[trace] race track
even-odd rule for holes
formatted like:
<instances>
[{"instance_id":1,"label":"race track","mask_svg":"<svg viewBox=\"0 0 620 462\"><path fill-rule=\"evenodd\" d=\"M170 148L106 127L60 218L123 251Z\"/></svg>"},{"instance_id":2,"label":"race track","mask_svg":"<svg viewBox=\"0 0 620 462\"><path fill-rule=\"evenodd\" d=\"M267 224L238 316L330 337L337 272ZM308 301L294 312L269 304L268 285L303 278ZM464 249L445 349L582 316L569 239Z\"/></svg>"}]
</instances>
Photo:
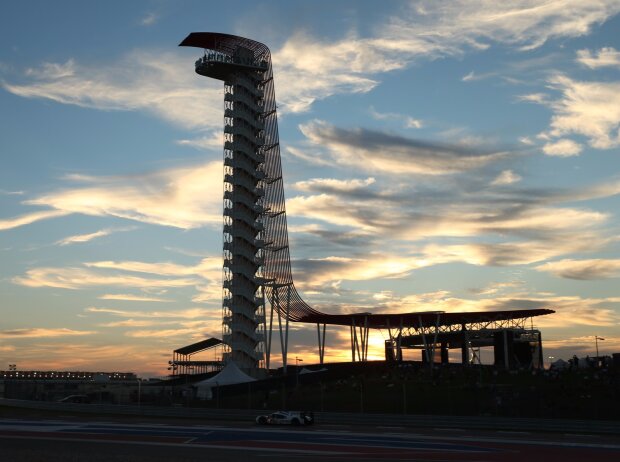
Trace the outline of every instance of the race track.
<instances>
[{"instance_id":1,"label":"race track","mask_svg":"<svg viewBox=\"0 0 620 462\"><path fill-rule=\"evenodd\" d=\"M620 442L613 438L600 438L594 435L574 435L572 439L564 435L534 435L522 432L468 433L456 429L452 432L427 429L423 431L382 427L374 431L334 428L319 425L307 428L277 427L187 426L148 423L140 424L128 424L109 422L4 419L0 421L0 441L4 455L0 460L41 461L97 460L97 454L110 453L121 458L110 459L109 455L100 460L156 461L159 456L172 460L239 460L252 456L268 457L272 461L321 459L321 461L376 460L437 461L510 461L539 460L572 462L595 458L596 462L620 461ZM47 457L39 459L35 448L41 448ZM178 457L170 459L170 454L174 454Z\"/></svg>"}]
</instances>

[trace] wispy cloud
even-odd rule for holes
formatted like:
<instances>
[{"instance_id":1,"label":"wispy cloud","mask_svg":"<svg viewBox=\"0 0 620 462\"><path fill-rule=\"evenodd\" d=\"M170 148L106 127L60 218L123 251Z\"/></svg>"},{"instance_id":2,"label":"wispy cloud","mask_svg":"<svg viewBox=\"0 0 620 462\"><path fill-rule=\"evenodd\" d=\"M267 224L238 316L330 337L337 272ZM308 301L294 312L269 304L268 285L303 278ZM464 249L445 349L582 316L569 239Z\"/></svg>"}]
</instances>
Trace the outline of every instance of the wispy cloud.
<instances>
[{"instance_id":1,"label":"wispy cloud","mask_svg":"<svg viewBox=\"0 0 620 462\"><path fill-rule=\"evenodd\" d=\"M187 70L193 63L177 53L154 51L133 51L115 63L103 63L99 62L80 64L71 59L64 63L44 63L39 70L30 68L25 74L31 80L17 83L0 82L5 90L22 97L50 99L59 103L104 110L141 110L153 114L177 125L189 128L219 128L221 124L221 107L222 89L216 84L200 78Z\"/></svg>"},{"instance_id":2,"label":"wispy cloud","mask_svg":"<svg viewBox=\"0 0 620 462\"><path fill-rule=\"evenodd\" d=\"M294 188L301 191L325 193L340 192L344 191L349 192L358 191L366 187L375 183L375 179L371 177L364 180L355 179L349 180L344 180L324 178L317 178L298 182L293 185Z\"/></svg>"},{"instance_id":3,"label":"wispy cloud","mask_svg":"<svg viewBox=\"0 0 620 462\"><path fill-rule=\"evenodd\" d=\"M77 235L70 236L62 239L55 243L62 246L78 243L83 243L88 242L101 237L107 236L116 232L130 231L136 229L133 227L128 228L111 228L105 229L92 233Z\"/></svg>"},{"instance_id":4,"label":"wispy cloud","mask_svg":"<svg viewBox=\"0 0 620 462\"><path fill-rule=\"evenodd\" d=\"M440 175L456 173L482 167L508 157L508 152L489 152L484 148L476 149L469 145L451 145L422 141L377 131L359 128L353 129L340 128L321 121L316 120L300 126L300 130L313 145L326 147L334 161L341 165L352 166L362 170L400 175L414 174L433 175Z\"/></svg>"},{"instance_id":5,"label":"wispy cloud","mask_svg":"<svg viewBox=\"0 0 620 462\"><path fill-rule=\"evenodd\" d=\"M125 320L117 321L99 324L100 327L107 327L111 328L124 327L146 327L158 325L165 325L170 323L153 320L139 319L141 320L129 319Z\"/></svg>"},{"instance_id":6,"label":"wispy cloud","mask_svg":"<svg viewBox=\"0 0 620 462\"><path fill-rule=\"evenodd\" d=\"M495 77L499 74L496 72L488 72L480 74L476 73L472 71L467 74L461 78L461 81L466 82L470 82L483 80L491 77Z\"/></svg>"},{"instance_id":7,"label":"wispy cloud","mask_svg":"<svg viewBox=\"0 0 620 462\"><path fill-rule=\"evenodd\" d=\"M510 291L514 291L517 289L524 289L524 281L510 281L508 282L494 282L489 284L482 288L476 289L470 289L470 292L476 295L481 296L497 295L499 293Z\"/></svg>"},{"instance_id":8,"label":"wispy cloud","mask_svg":"<svg viewBox=\"0 0 620 462\"><path fill-rule=\"evenodd\" d=\"M33 212L12 218L0 220L0 230L6 230L34 223L38 221L70 215L70 212L59 210L47 210L45 211Z\"/></svg>"},{"instance_id":9,"label":"wispy cloud","mask_svg":"<svg viewBox=\"0 0 620 462\"><path fill-rule=\"evenodd\" d=\"M499 186L504 185L512 184L520 181L522 177L515 173L511 170L503 170L491 183L491 185Z\"/></svg>"},{"instance_id":10,"label":"wispy cloud","mask_svg":"<svg viewBox=\"0 0 620 462\"><path fill-rule=\"evenodd\" d=\"M519 95L517 98L519 101L530 102L541 104L546 103L549 101L549 97L550 96L545 93L533 93L529 94Z\"/></svg>"},{"instance_id":11,"label":"wispy cloud","mask_svg":"<svg viewBox=\"0 0 620 462\"><path fill-rule=\"evenodd\" d=\"M302 217L308 221L290 227L296 247L307 249L316 260L297 264L313 268L304 273L320 275L324 266L332 281L349 278L353 273L346 265L359 265L359 275L366 271L366 260L372 266L374 253L389 264L393 258L384 254L382 243L385 236L390 236L393 248L406 247L397 257L406 261L408 269L453 262L499 266L527 265L579 252L593 252L601 250L614 241L606 229L611 215L574 204L576 202L614 196L620 193L618 181L585 186L577 190L553 190L541 188L497 187L516 184L520 178L510 170L504 170L497 176L482 175L480 179L464 178L449 187L435 181L398 182L382 179L315 179L296 183L296 189L306 194L292 197L288 202L288 213L291 218ZM322 257L347 255L356 261L321 261Z\"/></svg>"},{"instance_id":12,"label":"wispy cloud","mask_svg":"<svg viewBox=\"0 0 620 462\"><path fill-rule=\"evenodd\" d=\"M209 280L219 279L221 271L221 257L207 257L202 259L197 265L182 265L170 262L161 262L151 263L136 261L108 261L86 262L85 266L93 268L119 270L129 272L147 273L159 276L195 276Z\"/></svg>"},{"instance_id":13,"label":"wispy cloud","mask_svg":"<svg viewBox=\"0 0 620 462\"><path fill-rule=\"evenodd\" d=\"M153 224L188 229L221 222L221 187L222 175L220 162L212 162L200 166L181 168L174 168L140 175L107 177L94 177L72 176L67 178L73 181L86 182L85 186L64 189L48 193L25 202L26 205L46 206L53 209L43 212L37 212L0 222L0 230L32 223L39 220L76 213L94 216L111 216Z\"/></svg>"},{"instance_id":14,"label":"wispy cloud","mask_svg":"<svg viewBox=\"0 0 620 462\"><path fill-rule=\"evenodd\" d=\"M125 335L129 337L138 338L160 338L181 337L185 339L189 338L198 339L198 338L202 339L207 336L205 330L201 331L194 328L185 328L183 329L167 329L145 330L136 330L128 332Z\"/></svg>"},{"instance_id":15,"label":"wispy cloud","mask_svg":"<svg viewBox=\"0 0 620 462\"><path fill-rule=\"evenodd\" d=\"M297 196L290 201L290 214L317 219L336 225L354 227L381 235L389 234L394 238L416 241L421 238L438 237L460 237L502 234L507 235L535 237L533 241L445 246L445 250L453 252L459 249L467 249L467 254L480 257L467 259L482 264L493 262L496 258L488 258L489 252L506 256L512 252L522 252L513 256L514 261L539 261L531 258L543 259L543 255L552 256L587 248L586 243L572 242L577 236L566 229L580 229L584 236L588 229L594 229L596 225L604 223L606 216L597 212L562 208L542 207L520 210L510 208L493 212L485 207L462 204L423 212L414 208L398 210L398 202L366 201L343 203L341 198L329 195L318 195L305 198ZM550 238L557 244L556 250L548 248ZM598 236L597 241L604 245L605 241ZM538 241L537 236L545 238Z\"/></svg>"},{"instance_id":16,"label":"wispy cloud","mask_svg":"<svg viewBox=\"0 0 620 462\"><path fill-rule=\"evenodd\" d=\"M604 47L593 53L591 51L586 49L577 51L577 60L579 63L592 69L596 69L604 67L616 67L620 68L620 51L615 50L613 47Z\"/></svg>"},{"instance_id":17,"label":"wispy cloud","mask_svg":"<svg viewBox=\"0 0 620 462\"><path fill-rule=\"evenodd\" d=\"M616 259L597 259L579 260L566 259L558 261L550 262L535 267L537 270L551 273L557 276L564 278L580 280L592 280L599 279L616 278L620 277L620 260Z\"/></svg>"},{"instance_id":18,"label":"wispy cloud","mask_svg":"<svg viewBox=\"0 0 620 462\"><path fill-rule=\"evenodd\" d=\"M118 328L129 328L125 331L124 336L135 338L166 338L171 337L196 338L204 338L208 336L212 336L221 329L221 320L219 313L215 315L200 309L190 309L177 312L159 312L153 313L97 308L91 307L85 311L98 314L109 314L115 316L125 317L132 316L127 319L99 324L101 327ZM140 329L135 330L134 327L157 327L149 330ZM180 325L176 328L170 328L171 325Z\"/></svg>"},{"instance_id":19,"label":"wispy cloud","mask_svg":"<svg viewBox=\"0 0 620 462\"><path fill-rule=\"evenodd\" d=\"M585 136L592 147L599 149L609 149L620 145L620 81L603 82L589 81L577 81L563 75L557 75L549 80L550 88L561 93L560 98L540 102L551 108L554 113L550 122L550 130L542 133L543 137L559 138L571 135ZM569 149L562 149L558 148L558 152L571 153L562 155L576 155L578 143L562 139L557 142L561 146L566 145ZM556 144L551 143L548 149L554 149ZM567 143L572 143L569 147Z\"/></svg>"},{"instance_id":20,"label":"wispy cloud","mask_svg":"<svg viewBox=\"0 0 620 462\"><path fill-rule=\"evenodd\" d=\"M27 270L25 274L11 279L14 284L30 287L51 287L75 290L100 287L108 290L121 288L140 289L147 294L164 290L190 287L195 289L196 293L191 300L196 303L207 303L221 300L221 257L207 257L192 265L183 265L170 262L151 263L135 261L109 261L87 262L81 267L38 267ZM155 296L142 294L104 294L99 299L148 302L167 302L171 300ZM139 316L133 312L134 317Z\"/></svg>"},{"instance_id":21,"label":"wispy cloud","mask_svg":"<svg viewBox=\"0 0 620 462\"><path fill-rule=\"evenodd\" d=\"M401 15L393 21L388 32L406 50L424 50L435 54L444 53L456 54L466 48L485 49L493 42L497 42L517 46L524 50L536 48L553 38L564 37L577 37L587 34L594 25L601 23L620 10L618 4L612 1L599 1L586 4L577 0L547 2L543 4L529 0L514 1L509 3L485 1L472 3L464 0L444 4L428 1L411 4L411 16ZM418 21L413 21L413 14Z\"/></svg>"},{"instance_id":22,"label":"wispy cloud","mask_svg":"<svg viewBox=\"0 0 620 462\"><path fill-rule=\"evenodd\" d=\"M368 202L365 204L343 202L341 197L331 194L320 194L305 197L301 196L294 197L287 201L287 213L292 216L303 217L319 220L336 225L356 228L368 231L376 231L378 227L382 227L385 223L382 219L386 211L382 211L376 210L372 204ZM361 204L362 208L358 208Z\"/></svg>"},{"instance_id":23,"label":"wispy cloud","mask_svg":"<svg viewBox=\"0 0 620 462\"><path fill-rule=\"evenodd\" d=\"M515 46L523 50L536 48L553 38L582 36L620 11L618 4L613 0L598 0L590 3L577 0L556 1L540 4L527 0L514 1L509 3L483 1L475 3L461 0L446 4L429 1L417 2L401 9L376 31L373 37L360 37L351 33L339 40L322 40L303 32L295 33L271 54L277 70L280 107L286 112L299 112L308 110L314 102L335 94L367 92L378 86L377 75L406 67L421 59L433 59L486 49L495 43ZM144 110L184 127L215 128L220 126L220 109L221 91L218 86L188 72L189 60L177 54L159 51L134 51L115 63L78 63L71 59L63 63L43 63L41 72L31 70L25 74L33 80L27 82L2 84L5 89L19 96L50 99L62 103L107 110ZM140 20L146 26L154 24L158 18L157 13L150 12Z\"/></svg>"},{"instance_id":24,"label":"wispy cloud","mask_svg":"<svg viewBox=\"0 0 620 462\"><path fill-rule=\"evenodd\" d=\"M105 294L97 298L104 300L118 300L127 301L150 302L171 302L172 300L163 298L143 295L125 294Z\"/></svg>"},{"instance_id":25,"label":"wispy cloud","mask_svg":"<svg viewBox=\"0 0 620 462\"><path fill-rule=\"evenodd\" d=\"M160 311L150 311L128 310L100 307L90 307L85 309L85 312L90 313L101 313L124 318L138 318L159 319L163 318L186 319L219 319L221 322L220 312L215 313L211 310L200 308L192 308L180 310Z\"/></svg>"},{"instance_id":26,"label":"wispy cloud","mask_svg":"<svg viewBox=\"0 0 620 462\"><path fill-rule=\"evenodd\" d=\"M319 149L300 149L299 147L291 146L286 146L286 153L291 155L295 158L300 160L310 165L323 166L332 166L333 164L329 158L325 158L322 152L319 151Z\"/></svg>"},{"instance_id":27,"label":"wispy cloud","mask_svg":"<svg viewBox=\"0 0 620 462\"><path fill-rule=\"evenodd\" d=\"M24 328L22 329L18 329L4 330L0 331L0 338L12 338L16 339L23 338L39 338L62 337L83 336L95 334L95 331L81 331L64 328Z\"/></svg>"},{"instance_id":28,"label":"wispy cloud","mask_svg":"<svg viewBox=\"0 0 620 462\"><path fill-rule=\"evenodd\" d=\"M160 17L157 13L153 12L149 12L140 20L140 24L144 26L151 26L157 23Z\"/></svg>"},{"instance_id":29,"label":"wispy cloud","mask_svg":"<svg viewBox=\"0 0 620 462\"><path fill-rule=\"evenodd\" d=\"M200 137L188 139L182 139L176 141L177 145L186 146L201 150L212 149L216 149L219 151L223 145L223 132L220 130L213 130L208 134Z\"/></svg>"},{"instance_id":30,"label":"wispy cloud","mask_svg":"<svg viewBox=\"0 0 620 462\"><path fill-rule=\"evenodd\" d=\"M550 156L567 157L576 156L580 154L582 150L582 146L578 143L572 140L568 139L561 139L556 141L547 143L542 148L544 153Z\"/></svg>"},{"instance_id":31,"label":"wispy cloud","mask_svg":"<svg viewBox=\"0 0 620 462\"><path fill-rule=\"evenodd\" d=\"M146 278L129 275L116 274L112 275L96 272L80 267L55 268L51 267L40 267L27 270L25 275L15 277L11 280L16 284L31 287L52 287L70 289L78 289L88 287L102 287L106 286L136 288L186 287L196 284L196 280L191 278Z\"/></svg>"},{"instance_id":32,"label":"wispy cloud","mask_svg":"<svg viewBox=\"0 0 620 462\"><path fill-rule=\"evenodd\" d=\"M382 69L369 69L359 61L364 61L359 55L365 47L362 41L343 41L339 43L326 43L302 33L298 33L292 37L278 50L272 53L274 65L278 70L278 92L281 108L286 112L303 112L308 110L314 102L336 94L347 93L367 93L378 85L379 81L362 75L368 73L382 72L395 68L386 61L377 56L386 66ZM378 54L369 51L374 57Z\"/></svg>"},{"instance_id":33,"label":"wispy cloud","mask_svg":"<svg viewBox=\"0 0 620 462\"><path fill-rule=\"evenodd\" d=\"M357 251L354 257L331 256L322 258L297 259L293 261L296 281L301 289L324 293L332 292L333 285L345 281L361 281L365 280L406 277L414 271L422 268L449 263L464 263L477 266L514 266L527 265L574 252L593 251L593 246L588 243L577 242L572 235L566 238L551 237L543 241L537 240L480 244L475 243L446 245L447 244L427 244L417 251L404 250L398 254L375 251L365 252Z\"/></svg>"},{"instance_id":34,"label":"wispy cloud","mask_svg":"<svg viewBox=\"0 0 620 462\"><path fill-rule=\"evenodd\" d=\"M475 75L474 71L472 71L467 74L468 75L463 76L461 80L467 82L475 79Z\"/></svg>"},{"instance_id":35,"label":"wispy cloud","mask_svg":"<svg viewBox=\"0 0 620 462\"><path fill-rule=\"evenodd\" d=\"M460 244L443 246L435 244L430 244L425 247L425 252L433 257L435 261L444 262L462 262L474 265L501 266L527 265L553 258L577 252L590 252L600 250L609 244L609 239L604 239L592 232L583 231L583 234L555 232L546 231L541 233L546 238L521 241L515 241ZM526 234L525 225L521 230L515 222L516 227L509 231L518 235L520 231ZM588 241L586 242L578 241L579 237ZM559 218L560 223L564 220Z\"/></svg>"},{"instance_id":36,"label":"wispy cloud","mask_svg":"<svg viewBox=\"0 0 620 462\"><path fill-rule=\"evenodd\" d=\"M317 290L331 283L336 283L343 280L358 281L387 278L399 278L407 276L413 270L428 265L428 262L421 258L384 254L376 254L357 258L332 256L321 258L314 258L303 260L295 260L294 265L296 277L300 282L300 288L305 289Z\"/></svg>"},{"instance_id":37,"label":"wispy cloud","mask_svg":"<svg viewBox=\"0 0 620 462\"><path fill-rule=\"evenodd\" d=\"M56 242L57 245L63 246L72 244L77 243L82 243L90 241L97 238L109 235L112 232L109 230L101 230L96 232L87 234L78 235L70 236Z\"/></svg>"},{"instance_id":38,"label":"wispy cloud","mask_svg":"<svg viewBox=\"0 0 620 462\"><path fill-rule=\"evenodd\" d=\"M196 286L197 294L192 297L192 302L197 303L205 303L220 304L222 297L222 288L221 277L218 279L212 279L212 282L210 284L200 285Z\"/></svg>"},{"instance_id":39,"label":"wispy cloud","mask_svg":"<svg viewBox=\"0 0 620 462\"><path fill-rule=\"evenodd\" d=\"M379 120L387 120L400 121L405 128L414 128L418 129L423 127L423 121L419 119L416 119L410 116L402 114L389 112L380 112L376 110L372 105L369 110L370 114L374 119Z\"/></svg>"},{"instance_id":40,"label":"wispy cloud","mask_svg":"<svg viewBox=\"0 0 620 462\"><path fill-rule=\"evenodd\" d=\"M24 193L25 192L20 190L12 191L0 189L0 195L23 195Z\"/></svg>"},{"instance_id":41,"label":"wispy cloud","mask_svg":"<svg viewBox=\"0 0 620 462\"><path fill-rule=\"evenodd\" d=\"M507 3L486 1L474 3L462 0L445 4L429 1L417 2L400 10L398 16L391 17L386 25L376 28L380 32L373 37L362 38L352 34L340 40L321 40L304 33L298 33L272 54L282 83L280 92L284 97L284 106L293 111L307 110L314 101L338 93L368 92L378 84L375 75L404 68L421 59L432 59L463 54L468 51L484 50L497 43L515 46L522 50L535 49L552 38L581 36L588 33L593 26L604 22L619 11L620 7L612 0L603 0L586 4L577 0L548 2L543 5L524 0ZM465 81L477 78L472 74Z\"/></svg>"}]
</instances>

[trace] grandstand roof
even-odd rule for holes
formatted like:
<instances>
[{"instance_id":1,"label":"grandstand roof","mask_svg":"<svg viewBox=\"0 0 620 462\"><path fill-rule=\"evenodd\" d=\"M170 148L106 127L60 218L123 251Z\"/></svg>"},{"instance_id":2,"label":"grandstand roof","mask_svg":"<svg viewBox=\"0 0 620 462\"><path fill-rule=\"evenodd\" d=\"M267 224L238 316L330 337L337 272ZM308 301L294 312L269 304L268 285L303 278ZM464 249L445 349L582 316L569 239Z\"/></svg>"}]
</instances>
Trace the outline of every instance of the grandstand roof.
<instances>
[{"instance_id":1,"label":"grandstand roof","mask_svg":"<svg viewBox=\"0 0 620 462\"><path fill-rule=\"evenodd\" d=\"M221 340L214 338L209 338L187 346L185 346L173 351L176 353L182 355L190 355L216 346L223 343Z\"/></svg>"}]
</instances>

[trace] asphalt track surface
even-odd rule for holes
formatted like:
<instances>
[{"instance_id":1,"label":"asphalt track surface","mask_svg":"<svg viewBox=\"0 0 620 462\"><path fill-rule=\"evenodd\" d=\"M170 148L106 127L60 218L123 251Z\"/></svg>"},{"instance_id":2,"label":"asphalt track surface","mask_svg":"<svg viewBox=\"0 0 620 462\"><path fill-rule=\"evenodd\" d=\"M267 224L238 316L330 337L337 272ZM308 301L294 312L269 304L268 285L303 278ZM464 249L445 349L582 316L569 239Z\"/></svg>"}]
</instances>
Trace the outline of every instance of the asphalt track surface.
<instances>
[{"instance_id":1,"label":"asphalt track surface","mask_svg":"<svg viewBox=\"0 0 620 462\"><path fill-rule=\"evenodd\" d=\"M311 427L262 427L251 425L180 425L167 423L36 419L0 419L0 462L89 462L169 462L269 460L274 462L287 461L357 461L364 460L514 462L533 461L577 461L620 462L620 437L586 434L540 434L524 432L485 432L460 429L407 428L386 426L371 428L319 425Z\"/></svg>"}]
</instances>

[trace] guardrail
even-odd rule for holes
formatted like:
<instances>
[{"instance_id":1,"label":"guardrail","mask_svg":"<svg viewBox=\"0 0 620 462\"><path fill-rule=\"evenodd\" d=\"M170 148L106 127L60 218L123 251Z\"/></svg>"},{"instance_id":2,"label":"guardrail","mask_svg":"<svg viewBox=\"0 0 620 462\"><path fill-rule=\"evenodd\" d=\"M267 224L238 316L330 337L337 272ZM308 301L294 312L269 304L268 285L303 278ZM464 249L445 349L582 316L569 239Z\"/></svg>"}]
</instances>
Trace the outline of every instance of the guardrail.
<instances>
[{"instance_id":1,"label":"guardrail","mask_svg":"<svg viewBox=\"0 0 620 462\"><path fill-rule=\"evenodd\" d=\"M484 429L519 431L534 431L570 433L586 433L620 435L620 421L514 418L474 416L453 416L353 413L315 412L316 423L367 426L415 427L436 428ZM206 423L212 423L224 421L236 421L253 422L257 415L273 412L272 410L256 410L210 409L173 406L169 407L125 405L81 404L4 399L0 399L0 406L29 409L67 411L96 414L108 414L199 419Z\"/></svg>"}]
</instances>

